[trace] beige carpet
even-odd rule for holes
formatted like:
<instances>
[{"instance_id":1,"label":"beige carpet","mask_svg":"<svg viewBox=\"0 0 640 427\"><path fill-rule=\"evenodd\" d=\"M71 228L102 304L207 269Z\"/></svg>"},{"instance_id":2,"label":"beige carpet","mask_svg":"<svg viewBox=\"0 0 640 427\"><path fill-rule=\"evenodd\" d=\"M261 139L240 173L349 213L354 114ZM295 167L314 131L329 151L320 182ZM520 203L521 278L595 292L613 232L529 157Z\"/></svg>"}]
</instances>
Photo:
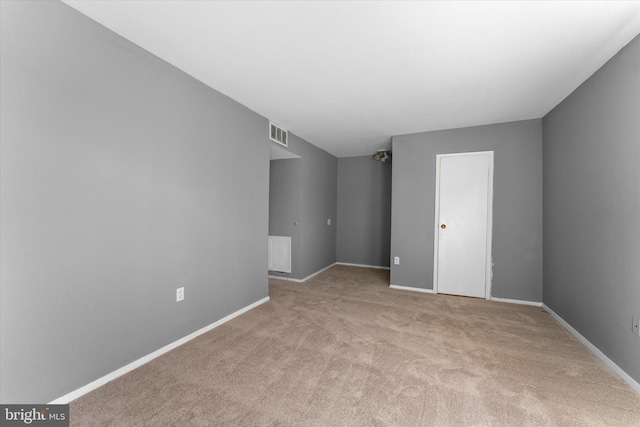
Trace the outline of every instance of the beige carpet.
<instances>
[{"instance_id":1,"label":"beige carpet","mask_svg":"<svg viewBox=\"0 0 640 427\"><path fill-rule=\"evenodd\" d=\"M111 425L116 426L299 426L640 426L640 397L540 308L452 296L424 294L388 289L388 271L336 266L304 284L273 280L270 284L270 301L71 403L71 426Z\"/></svg>"}]
</instances>

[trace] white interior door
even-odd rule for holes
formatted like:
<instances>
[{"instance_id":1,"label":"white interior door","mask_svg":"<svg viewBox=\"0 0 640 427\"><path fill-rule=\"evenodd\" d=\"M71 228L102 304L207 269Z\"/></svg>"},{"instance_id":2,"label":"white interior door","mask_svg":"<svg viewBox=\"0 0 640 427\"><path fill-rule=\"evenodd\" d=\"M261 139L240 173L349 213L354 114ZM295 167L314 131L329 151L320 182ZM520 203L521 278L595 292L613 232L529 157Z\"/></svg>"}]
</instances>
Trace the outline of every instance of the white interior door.
<instances>
[{"instance_id":1,"label":"white interior door","mask_svg":"<svg viewBox=\"0 0 640 427\"><path fill-rule=\"evenodd\" d=\"M434 290L438 293L490 298L491 270L491 247L493 152L479 152L438 155L436 161L436 214L434 250Z\"/></svg>"}]
</instances>

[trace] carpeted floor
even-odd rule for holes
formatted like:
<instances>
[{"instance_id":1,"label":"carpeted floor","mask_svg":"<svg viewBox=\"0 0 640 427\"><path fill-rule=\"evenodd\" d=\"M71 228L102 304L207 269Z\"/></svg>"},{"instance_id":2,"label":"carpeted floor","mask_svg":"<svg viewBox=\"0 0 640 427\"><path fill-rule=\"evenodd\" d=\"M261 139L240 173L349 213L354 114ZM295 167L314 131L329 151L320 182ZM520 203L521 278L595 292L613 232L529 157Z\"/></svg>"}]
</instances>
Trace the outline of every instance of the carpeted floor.
<instances>
[{"instance_id":1,"label":"carpeted floor","mask_svg":"<svg viewBox=\"0 0 640 427\"><path fill-rule=\"evenodd\" d=\"M341 266L335 266L303 284L274 280L270 281L270 301L70 403L71 426L111 425L116 426L391 426L640 426L640 397L540 308L443 295L433 295L388 289L388 271Z\"/></svg>"}]
</instances>

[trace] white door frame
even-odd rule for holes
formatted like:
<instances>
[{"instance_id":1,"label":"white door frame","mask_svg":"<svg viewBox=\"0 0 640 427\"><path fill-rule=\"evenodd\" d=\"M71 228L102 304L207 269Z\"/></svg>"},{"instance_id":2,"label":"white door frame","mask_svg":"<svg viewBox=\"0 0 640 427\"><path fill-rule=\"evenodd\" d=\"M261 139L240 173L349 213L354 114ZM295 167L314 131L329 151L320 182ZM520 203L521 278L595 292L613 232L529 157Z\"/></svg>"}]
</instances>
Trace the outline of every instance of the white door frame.
<instances>
[{"instance_id":1,"label":"white door frame","mask_svg":"<svg viewBox=\"0 0 640 427\"><path fill-rule=\"evenodd\" d=\"M439 232L440 220L439 216L440 206L440 171L441 173L440 159L444 157L466 156L473 155L484 155L488 156L489 164L487 197L488 201L487 214L487 230L485 272L485 299L491 300L492 276L492 240L493 196L493 185L494 155L494 151L483 151L481 152L473 152L442 154L436 154L436 177L435 200L434 245L433 291L438 294L438 273L439 239Z\"/></svg>"}]
</instances>

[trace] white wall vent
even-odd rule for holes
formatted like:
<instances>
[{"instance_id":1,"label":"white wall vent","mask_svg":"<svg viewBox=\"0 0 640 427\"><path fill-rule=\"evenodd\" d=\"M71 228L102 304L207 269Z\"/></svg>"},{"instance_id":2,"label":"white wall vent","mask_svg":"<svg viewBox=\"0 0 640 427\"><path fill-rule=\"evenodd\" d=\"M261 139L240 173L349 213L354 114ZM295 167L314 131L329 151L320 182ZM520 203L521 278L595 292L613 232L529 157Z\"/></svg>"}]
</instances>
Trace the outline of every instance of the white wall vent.
<instances>
[{"instance_id":1,"label":"white wall vent","mask_svg":"<svg viewBox=\"0 0 640 427\"><path fill-rule=\"evenodd\" d=\"M288 131L280 127L273 122L269 122L269 138L273 141L286 147L288 146Z\"/></svg>"},{"instance_id":2,"label":"white wall vent","mask_svg":"<svg viewBox=\"0 0 640 427\"><path fill-rule=\"evenodd\" d=\"M291 236L268 236L269 247L268 252L268 267L269 271L281 272L288 273L292 273L291 258Z\"/></svg>"}]
</instances>

